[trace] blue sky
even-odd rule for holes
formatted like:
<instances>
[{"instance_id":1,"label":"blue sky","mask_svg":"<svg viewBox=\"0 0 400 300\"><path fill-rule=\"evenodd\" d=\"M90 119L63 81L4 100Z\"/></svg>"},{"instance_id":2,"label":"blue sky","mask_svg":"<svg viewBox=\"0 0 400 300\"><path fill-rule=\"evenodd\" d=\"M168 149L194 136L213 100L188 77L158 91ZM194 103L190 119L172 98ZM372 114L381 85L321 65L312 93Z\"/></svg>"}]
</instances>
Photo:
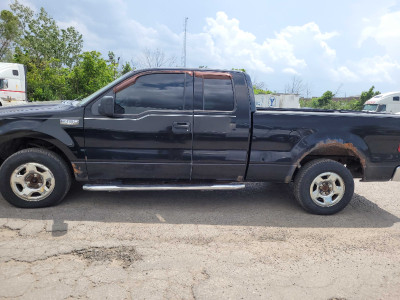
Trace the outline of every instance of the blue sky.
<instances>
[{"instance_id":1,"label":"blue sky","mask_svg":"<svg viewBox=\"0 0 400 300\"><path fill-rule=\"evenodd\" d=\"M37 0L19 0L36 10L43 6L61 27L74 26L84 35L84 50L97 50L105 54L111 49L124 61L140 61L144 49L162 49L168 56L177 56L177 65L181 63L184 18L188 16L187 55L187 67L196 67L203 65L213 68L245 68L253 79L278 92L283 92L285 86L295 76L301 79L315 97L327 90L335 91L341 86L338 96L356 95L373 85L382 92L400 90L400 1L387 0L373 1L290 1L233 1L221 0L183 1L173 0L165 1L153 0L147 1L109 0L67 0L63 1ZM0 3L0 9L7 9L9 1Z\"/></svg>"}]
</instances>

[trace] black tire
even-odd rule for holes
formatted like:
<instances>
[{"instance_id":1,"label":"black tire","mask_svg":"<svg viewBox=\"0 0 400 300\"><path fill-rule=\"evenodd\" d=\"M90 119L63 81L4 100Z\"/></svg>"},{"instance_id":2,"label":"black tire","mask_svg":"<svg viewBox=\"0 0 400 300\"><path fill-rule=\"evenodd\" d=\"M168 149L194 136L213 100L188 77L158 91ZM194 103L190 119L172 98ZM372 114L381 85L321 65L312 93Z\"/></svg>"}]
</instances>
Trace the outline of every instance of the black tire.
<instances>
[{"instance_id":1,"label":"black tire","mask_svg":"<svg viewBox=\"0 0 400 300\"><path fill-rule=\"evenodd\" d=\"M30 148L17 152L5 160L0 169L0 192L4 198L6 200L13 205L22 208L37 208L51 206L59 203L69 191L71 183L71 178L70 171L65 161L57 154L48 150L37 148ZM38 164L45 167L50 171L52 180L51 188L49 192L43 192L42 196L40 192L38 200L29 200L21 198L13 189L11 181L11 176L15 176L15 171L24 164L34 165L32 164ZM25 174L21 175L18 174L17 176L27 178ZM22 168L23 172L27 171ZM39 169L38 173L43 169ZM23 189L21 185L19 189ZM42 200L40 197L44 197ZM18 189L18 184L16 186Z\"/></svg>"},{"instance_id":2,"label":"black tire","mask_svg":"<svg viewBox=\"0 0 400 300\"><path fill-rule=\"evenodd\" d=\"M346 207L351 200L354 192L354 180L349 170L342 164L332 160L326 159L318 159L310 162L303 166L296 175L294 182L294 196L301 206L307 211L313 214L324 215L329 215L337 213ZM326 202L323 196L326 196L328 200ZM336 179L332 184L331 178ZM324 179L325 181L320 182L320 179ZM335 195L335 189L338 191ZM336 188L332 188L334 184ZM320 175L327 174L324 176Z\"/></svg>"}]
</instances>

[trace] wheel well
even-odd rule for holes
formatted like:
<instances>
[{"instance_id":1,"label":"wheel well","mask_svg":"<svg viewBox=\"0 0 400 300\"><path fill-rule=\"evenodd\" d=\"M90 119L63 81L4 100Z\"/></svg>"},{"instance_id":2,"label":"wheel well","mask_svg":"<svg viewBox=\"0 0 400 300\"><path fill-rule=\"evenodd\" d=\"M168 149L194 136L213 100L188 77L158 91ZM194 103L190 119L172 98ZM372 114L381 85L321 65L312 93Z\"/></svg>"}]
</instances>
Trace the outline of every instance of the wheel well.
<instances>
[{"instance_id":1,"label":"wheel well","mask_svg":"<svg viewBox=\"0 0 400 300\"><path fill-rule=\"evenodd\" d=\"M363 178L364 170L364 166L362 158L357 153L353 145L349 146L346 144L334 144L330 145L325 145L322 147L317 148L311 151L300 160L296 169L292 177L294 179L297 173L300 168L312 160L324 158L325 159L330 159L338 162L346 166L346 167L351 173L354 178Z\"/></svg>"},{"instance_id":2,"label":"wheel well","mask_svg":"<svg viewBox=\"0 0 400 300\"><path fill-rule=\"evenodd\" d=\"M33 148L40 148L49 150L57 154L66 162L68 166L72 176L74 175L73 170L71 165L66 155L57 147L49 142L40 139L30 138L18 138L6 142L0 145L0 165L10 156L16 152L24 149Z\"/></svg>"}]
</instances>

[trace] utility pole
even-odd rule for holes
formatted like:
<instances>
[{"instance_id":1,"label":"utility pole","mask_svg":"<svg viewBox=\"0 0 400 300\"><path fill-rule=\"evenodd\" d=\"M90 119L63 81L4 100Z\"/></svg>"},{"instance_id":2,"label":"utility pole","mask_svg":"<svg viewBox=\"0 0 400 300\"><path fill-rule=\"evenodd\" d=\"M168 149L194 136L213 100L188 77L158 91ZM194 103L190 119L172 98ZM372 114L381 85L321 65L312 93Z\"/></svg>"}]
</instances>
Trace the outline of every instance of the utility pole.
<instances>
[{"instance_id":1,"label":"utility pole","mask_svg":"<svg viewBox=\"0 0 400 300\"><path fill-rule=\"evenodd\" d=\"M116 65L120 65L119 64L120 57L118 57L117 64L114 59L114 81L116 78L116 67L117 69Z\"/></svg>"},{"instance_id":2,"label":"utility pole","mask_svg":"<svg viewBox=\"0 0 400 300\"><path fill-rule=\"evenodd\" d=\"M184 26L184 32L183 43L183 47L182 64L185 69L186 67L186 41L187 27L188 17L185 17Z\"/></svg>"}]
</instances>

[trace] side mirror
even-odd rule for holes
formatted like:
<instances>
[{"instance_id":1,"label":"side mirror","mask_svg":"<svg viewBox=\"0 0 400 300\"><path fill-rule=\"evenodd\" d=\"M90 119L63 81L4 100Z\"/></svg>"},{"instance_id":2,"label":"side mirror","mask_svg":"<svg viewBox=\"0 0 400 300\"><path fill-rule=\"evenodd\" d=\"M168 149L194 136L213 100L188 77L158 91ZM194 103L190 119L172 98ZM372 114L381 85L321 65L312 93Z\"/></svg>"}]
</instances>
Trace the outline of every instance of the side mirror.
<instances>
[{"instance_id":1,"label":"side mirror","mask_svg":"<svg viewBox=\"0 0 400 300\"><path fill-rule=\"evenodd\" d=\"M100 114L105 116L112 117L114 116L114 97L110 96L104 96L101 100L99 105L98 110Z\"/></svg>"}]
</instances>

